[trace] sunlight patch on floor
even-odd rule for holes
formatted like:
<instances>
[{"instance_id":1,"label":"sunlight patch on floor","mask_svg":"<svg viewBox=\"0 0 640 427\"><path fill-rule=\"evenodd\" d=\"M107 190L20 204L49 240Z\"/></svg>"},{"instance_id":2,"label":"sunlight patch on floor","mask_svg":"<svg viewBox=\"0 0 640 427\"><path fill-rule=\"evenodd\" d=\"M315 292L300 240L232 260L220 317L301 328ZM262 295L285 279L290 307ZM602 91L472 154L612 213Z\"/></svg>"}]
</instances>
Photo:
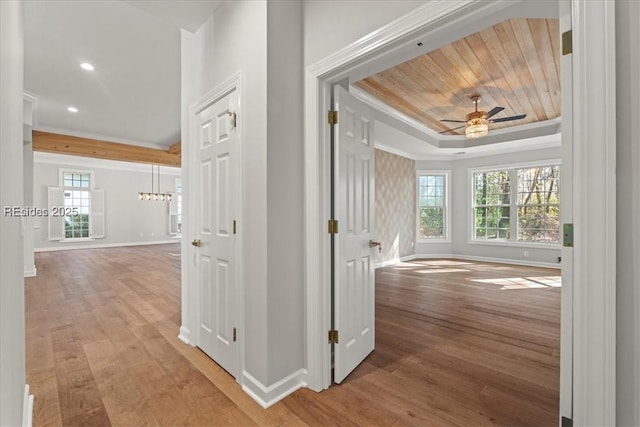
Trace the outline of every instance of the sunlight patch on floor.
<instances>
[{"instance_id":1,"label":"sunlight patch on floor","mask_svg":"<svg viewBox=\"0 0 640 427\"><path fill-rule=\"evenodd\" d=\"M501 290L523 289L542 288L552 288L561 287L561 276L539 276L537 277L520 277L506 278L484 279L472 279L473 282L502 286Z\"/></svg>"}]
</instances>

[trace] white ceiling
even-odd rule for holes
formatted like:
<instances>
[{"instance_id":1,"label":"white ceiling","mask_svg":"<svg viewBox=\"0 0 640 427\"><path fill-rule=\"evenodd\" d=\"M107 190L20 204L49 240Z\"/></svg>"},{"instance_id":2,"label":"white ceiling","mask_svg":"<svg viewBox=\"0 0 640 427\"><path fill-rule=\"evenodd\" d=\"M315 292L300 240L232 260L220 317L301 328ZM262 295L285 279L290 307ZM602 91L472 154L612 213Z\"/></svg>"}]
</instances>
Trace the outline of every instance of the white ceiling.
<instances>
[{"instance_id":1,"label":"white ceiling","mask_svg":"<svg viewBox=\"0 0 640 427\"><path fill-rule=\"evenodd\" d=\"M180 5L187 7L190 2L154 2L155 8L147 2L97 1L50 1L32 0L25 3L25 90L37 97L37 129L87 136L102 137L117 141L164 148L180 140L180 32L178 22L191 26L196 25L195 15L175 13L173 22L156 17ZM95 70L89 73L78 67L83 61L95 65ZM69 113L66 108L72 105L78 108L78 113ZM201 2L194 2L194 11L199 9Z\"/></svg>"},{"instance_id":2,"label":"white ceiling","mask_svg":"<svg viewBox=\"0 0 640 427\"><path fill-rule=\"evenodd\" d=\"M199 29L222 1L223 0L165 0L161 1L155 0L122 0L127 3L186 30L193 32Z\"/></svg>"}]
</instances>

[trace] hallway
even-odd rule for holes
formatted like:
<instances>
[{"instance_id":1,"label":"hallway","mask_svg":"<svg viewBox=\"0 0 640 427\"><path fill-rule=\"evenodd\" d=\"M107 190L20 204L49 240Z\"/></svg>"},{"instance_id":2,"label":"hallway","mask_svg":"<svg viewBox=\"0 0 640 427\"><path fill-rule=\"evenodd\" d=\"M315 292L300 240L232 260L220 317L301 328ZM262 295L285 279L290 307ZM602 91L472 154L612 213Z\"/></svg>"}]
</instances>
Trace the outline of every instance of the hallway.
<instances>
[{"instance_id":1,"label":"hallway","mask_svg":"<svg viewBox=\"0 0 640 427\"><path fill-rule=\"evenodd\" d=\"M27 376L35 397L34 426L79 425L200 425L556 425L558 406L559 272L555 270L455 260L418 260L377 270L377 348L344 383L318 394L303 388L266 411L256 404L227 373L196 348L183 344L177 337L180 321L180 271L179 244L37 253L38 277L27 279Z\"/></svg>"}]
</instances>

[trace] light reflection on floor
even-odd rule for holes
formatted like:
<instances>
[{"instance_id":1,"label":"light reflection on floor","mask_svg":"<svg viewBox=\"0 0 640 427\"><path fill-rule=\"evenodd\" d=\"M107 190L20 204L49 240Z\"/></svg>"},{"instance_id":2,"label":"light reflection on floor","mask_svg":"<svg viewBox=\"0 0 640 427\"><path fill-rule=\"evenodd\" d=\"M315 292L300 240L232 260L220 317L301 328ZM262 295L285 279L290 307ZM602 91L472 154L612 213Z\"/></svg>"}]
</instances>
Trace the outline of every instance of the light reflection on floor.
<instances>
[{"instance_id":1,"label":"light reflection on floor","mask_svg":"<svg viewBox=\"0 0 640 427\"><path fill-rule=\"evenodd\" d=\"M403 270L421 274L451 273L455 273L475 271L499 271L511 268L507 266L502 266L498 264L486 264L461 260L438 259L436 260L417 260L410 262L402 262L390 267L396 270ZM548 276L514 277L504 278L480 279L471 279L471 281L484 284L501 286L501 290L533 289L536 288L557 288L562 286L561 275L550 275Z\"/></svg>"},{"instance_id":2,"label":"light reflection on floor","mask_svg":"<svg viewBox=\"0 0 640 427\"><path fill-rule=\"evenodd\" d=\"M502 290L516 289L539 288L561 287L561 276L541 276L539 277L520 277L506 278L484 279L473 279L472 281L480 283L502 286Z\"/></svg>"}]
</instances>

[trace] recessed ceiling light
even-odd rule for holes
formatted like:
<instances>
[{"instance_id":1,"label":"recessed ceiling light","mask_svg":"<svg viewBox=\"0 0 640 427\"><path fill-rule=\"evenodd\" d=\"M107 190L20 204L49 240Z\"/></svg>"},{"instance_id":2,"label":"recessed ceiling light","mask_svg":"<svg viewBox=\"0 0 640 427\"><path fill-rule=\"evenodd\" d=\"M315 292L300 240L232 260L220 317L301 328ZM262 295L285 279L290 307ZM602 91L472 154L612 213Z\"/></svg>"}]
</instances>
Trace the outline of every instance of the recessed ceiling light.
<instances>
[{"instance_id":1,"label":"recessed ceiling light","mask_svg":"<svg viewBox=\"0 0 640 427\"><path fill-rule=\"evenodd\" d=\"M92 71L94 70L94 66L92 64L88 63L85 62L85 63L80 64L81 68L88 71Z\"/></svg>"},{"instance_id":2,"label":"recessed ceiling light","mask_svg":"<svg viewBox=\"0 0 640 427\"><path fill-rule=\"evenodd\" d=\"M77 113L78 111L78 109L76 107L70 106L66 109L70 112L73 113Z\"/></svg>"}]
</instances>

